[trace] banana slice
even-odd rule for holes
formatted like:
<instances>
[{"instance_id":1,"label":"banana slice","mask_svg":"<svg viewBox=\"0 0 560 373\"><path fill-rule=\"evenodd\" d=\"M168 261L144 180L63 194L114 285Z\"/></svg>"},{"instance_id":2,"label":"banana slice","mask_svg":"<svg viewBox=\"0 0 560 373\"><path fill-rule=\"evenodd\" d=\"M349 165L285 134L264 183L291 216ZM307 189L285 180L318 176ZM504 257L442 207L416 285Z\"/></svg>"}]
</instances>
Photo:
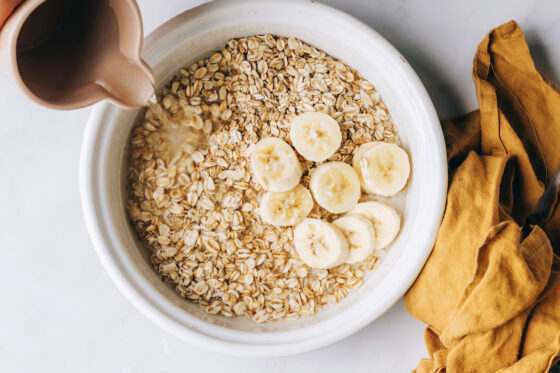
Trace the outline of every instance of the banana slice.
<instances>
[{"instance_id":1,"label":"banana slice","mask_svg":"<svg viewBox=\"0 0 560 373\"><path fill-rule=\"evenodd\" d=\"M360 145L358 149L354 155L352 161L352 165L359 177L362 190L367 193L373 193L367 186L363 178L361 169L360 162L365 152L370 150L377 145L385 143L383 142L368 142Z\"/></svg>"},{"instance_id":2,"label":"banana slice","mask_svg":"<svg viewBox=\"0 0 560 373\"><path fill-rule=\"evenodd\" d=\"M375 251L380 255L384 253L378 250L383 249L391 243L395 238L400 230L400 225L401 223L399 214L390 206L388 204L378 201L371 201L360 203L348 213L353 214L361 215L370 220L373 224L376 240L376 246Z\"/></svg>"},{"instance_id":3,"label":"banana slice","mask_svg":"<svg viewBox=\"0 0 560 373\"><path fill-rule=\"evenodd\" d=\"M263 197L260 204L260 214L262 219L267 223L279 226L289 226L298 224L305 219L313 208L313 199L310 192L302 185L298 185L293 189L287 192L267 192Z\"/></svg>"},{"instance_id":4,"label":"banana slice","mask_svg":"<svg viewBox=\"0 0 560 373\"><path fill-rule=\"evenodd\" d=\"M397 145L388 143L382 143L371 146L371 149L365 151L358 160L362 178L369 192L383 196L391 196L402 190L406 186L410 173L410 163L407 153Z\"/></svg>"},{"instance_id":5,"label":"banana slice","mask_svg":"<svg viewBox=\"0 0 560 373\"><path fill-rule=\"evenodd\" d=\"M374 252L376 245L376 240L375 231L372 222L363 216L350 214L342 217L334 221L333 224L335 225L343 232L349 243L349 255L345 262L351 264L359 262L365 259Z\"/></svg>"},{"instance_id":6,"label":"banana slice","mask_svg":"<svg viewBox=\"0 0 560 373\"><path fill-rule=\"evenodd\" d=\"M343 213L353 208L357 203L360 197L360 183L357 174L351 166L343 162L328 162L321 165L312 171L309 185L312 193L315 200L320 206L333 213Z\"/></svg>"},{"instance_id":7,"label":"banana slice","mask_svg":"<svg viewBox=\"0 0 560 373\"><path fill-rule=\"evenodd\" d=\"M313 268L322 269L327 269L335 267L343 263L347 259L349 251L349 243L340 229L333 224L318 219L308 218L301 223L297 225L294 231L294 245L296 251L304 263Z\"/></svg>"},{"instance_id":8,"label":"banana slice","mask_svg":"<svg viewBox=\"0 0 560 373\"><path fill-rule=\"evenodd\" d=\"M276 192L285 192L294 188L300 181L302 174L302 168L293 149L285 142L278 138L264 138L257 143L252 151L250 159L253 172L257 180L265 189Z\"/></svg>"},{"instance_id":9,"label":"banana slice","mask_svg":"<svg viewBox=\"0 0 560 373\"><path fill-rule=\"evenodd\" d=\"M291 124L290 134L290 138L297 151L306 159L311 161L320 162L325 160L332 156L341 145L342 137L339 125L334 119L327 114L319 112L306 112L296 117Z\"/></svg>"}]
</instances>

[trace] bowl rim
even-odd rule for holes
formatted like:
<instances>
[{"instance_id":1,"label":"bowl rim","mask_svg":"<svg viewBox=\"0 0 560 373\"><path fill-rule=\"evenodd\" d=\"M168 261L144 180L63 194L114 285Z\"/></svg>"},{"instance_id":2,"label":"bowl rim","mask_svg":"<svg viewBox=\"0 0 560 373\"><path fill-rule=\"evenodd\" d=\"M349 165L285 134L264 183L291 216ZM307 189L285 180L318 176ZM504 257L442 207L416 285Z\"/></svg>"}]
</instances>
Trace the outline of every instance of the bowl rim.
<instances>
[{"instance_id":1,"label":"bowl rim","mask_svg":"<svg viewBox=\"0 0 560 373\"><path fill-rule=\"evenodd\" d=\"M434 214L437 218L437 226L420 246L425 246L424 252L418 256L414 266L417 270L405 274L388 296L384 312L365 315L341 330L316 338L301 340L292 343L256 344L233 342L226 338L220 339L188 327L175 318L160 305L152 299L145 289L140 289L128 275L114 248L110 247L104 220L98 208L98 190L96 190L96 175L93 171L99 163L96 155L99 148L99 136L102 124L111 112L118 109L106 102L99 103L94 106L84 131L79 174L81 202L86 226L98 257L109 276L126 298L147 317L168 332L188 342L213 351L240 356L282 356L309 351L334 343L358 331L379 317L393 306L413 283L431 252L444 209L447 189L447 174L446 149L438 117L432 102L423 84L415 72L400 53L384 38L364 23L336 8L310 0L285 0L281 2L270 0L217 0L188 10L165 22L147 36L144 45L145 54L159 40L164 38L173 29L173 24L184 18L197 18L209 13L235 7L287 6L307 10L311 9L335 16L376 41L397 61L402 61L401 70L408 82L414 86L430 131L435 143L434 153L438 155L434 160L433 166L441 181L434 189Z\"/></svg>"}]
</instances>

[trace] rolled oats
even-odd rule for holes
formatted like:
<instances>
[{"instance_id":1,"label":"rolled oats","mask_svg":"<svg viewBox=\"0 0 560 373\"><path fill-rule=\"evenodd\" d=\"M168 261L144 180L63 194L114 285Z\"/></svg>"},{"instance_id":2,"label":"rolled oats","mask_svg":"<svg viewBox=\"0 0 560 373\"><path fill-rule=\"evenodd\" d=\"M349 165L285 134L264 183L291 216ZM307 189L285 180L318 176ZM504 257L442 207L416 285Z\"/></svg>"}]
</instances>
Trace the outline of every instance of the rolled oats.
<instances>
[{"instance_id":1,"label":"rolled oats","mask_svg":"<svg viewBox=\"0 0 560 373\"><path fill-rule=\"evenodd\" d=\"M183 297L199 304L205 312L227 316L245 316L257 322L296 318L316 313L322 306L338 302L363 284L364 273L375 268L378 258L372 257L357 266L345 264L329 270L313 270L298 259L292 244L293 228L280 228L263 223L257 210L263 190L251 174L248 157L254 144L263 137L274 136L289 142L289 122L304 111L322 111L332 116L342 126L342 146L331 159L349 163L359 144L374 140L392 142L399 141L388 112L374 86L347 65L296 39L264 35L231 40L218 52L183 69L159 94L158 103L146 111L138 126L133 129L130 141L127 211L134 229L151 254L150 259L157 273ZM309 216L330 220L337 217L316 205ZM300 158L304 175L301 182L307 186L309 181L308 173L313 163Z\"/></svg>"}]
</instances>

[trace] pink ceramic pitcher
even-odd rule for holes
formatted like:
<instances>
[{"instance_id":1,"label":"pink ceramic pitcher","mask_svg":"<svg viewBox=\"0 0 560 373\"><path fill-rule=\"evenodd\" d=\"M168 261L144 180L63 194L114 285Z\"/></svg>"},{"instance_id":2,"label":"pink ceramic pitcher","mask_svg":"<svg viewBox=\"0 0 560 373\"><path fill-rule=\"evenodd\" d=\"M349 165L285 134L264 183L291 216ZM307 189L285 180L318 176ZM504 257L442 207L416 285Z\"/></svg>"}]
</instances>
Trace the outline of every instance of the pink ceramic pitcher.
<instances>
[{"instance_id":1,"label":"pink ceramic pitcher","mask_svg":"<svg viewBox=\"0 0 560 373\"><path fill-rule=\"evenodd\" d=\"M24 0L9 17L0 29L0 69L14 80L27 95L40 104L57 109L71 109L84 107L105 99L125 108L134 108L144 105L153 92L155 81L152 71L140 56L143 37L142 20L135 0Z\"/></svg>"}]
</instances>

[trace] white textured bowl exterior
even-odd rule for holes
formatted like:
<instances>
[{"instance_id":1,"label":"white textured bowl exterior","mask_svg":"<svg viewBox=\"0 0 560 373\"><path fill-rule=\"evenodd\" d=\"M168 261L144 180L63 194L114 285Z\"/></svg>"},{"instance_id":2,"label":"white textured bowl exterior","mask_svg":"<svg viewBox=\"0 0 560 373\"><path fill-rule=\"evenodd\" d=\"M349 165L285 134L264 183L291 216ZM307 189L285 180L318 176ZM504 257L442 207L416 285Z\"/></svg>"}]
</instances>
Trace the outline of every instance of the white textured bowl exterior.
<instances>
[{"instance_id":1,"label":"white textured bowl exterior","mask_svg":"<svg viewBox=\"0 0 560 373\"><path fill-rule=\"evenodd\" d=\"M224 0L207 4L188 11L167 22L147 37L144 49L144 58L154 69L158 82L163 83L181 67L200 59L221 46L230 38L267 33L297 37L346 62L374 84L388 107L412 162L411 181L400 198L403 225L401 232L377 270L372 272L362 287L338 304L327 307L316 315L295 320L261 324L238 318L229 319L204 313L196 305L184 300L160 280L148 261L146 251L136 238L128 222L124 205L124 166L128 137L138 112L123 110L107 103L100 103L94 108L84 133L80 170L81 197L87 227L98 255L105 269L121 291L146 316L171 333L198 346L229 354L251 356L277 356L299 353L328 345L352 334L380 316L400 298L416 278L431 250L443 212L447 185L446 152L439 121L426 90L406 60L383 38L364 24L338 10L310 1Z\"/></svg>"}]
</instances>

